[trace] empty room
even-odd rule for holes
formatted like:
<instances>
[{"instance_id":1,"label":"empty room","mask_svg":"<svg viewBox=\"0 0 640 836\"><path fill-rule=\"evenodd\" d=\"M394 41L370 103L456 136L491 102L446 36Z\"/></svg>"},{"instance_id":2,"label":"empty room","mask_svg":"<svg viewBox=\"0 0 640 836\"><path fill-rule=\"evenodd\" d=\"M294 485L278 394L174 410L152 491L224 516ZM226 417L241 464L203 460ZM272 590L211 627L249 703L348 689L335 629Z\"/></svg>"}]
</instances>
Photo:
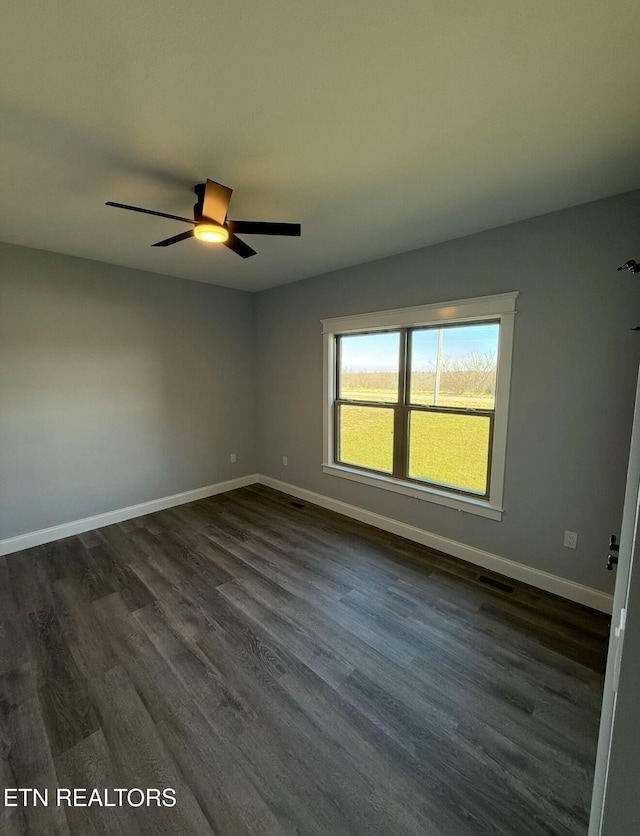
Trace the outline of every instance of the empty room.
<instances>
[{"instance_id":1,"label":"empty room","mask_svg":"<svg viewBox=\"0 0 640 836\"><path fill-rule=\"evenodd\" d=\"M3 836L631 836L639 834L640 569L634 567L640 487L640 78L638 7L630 0L353 3L46 2L27 0L6 5L0 39L0 827Z\"/></svg>"}]
</instances>

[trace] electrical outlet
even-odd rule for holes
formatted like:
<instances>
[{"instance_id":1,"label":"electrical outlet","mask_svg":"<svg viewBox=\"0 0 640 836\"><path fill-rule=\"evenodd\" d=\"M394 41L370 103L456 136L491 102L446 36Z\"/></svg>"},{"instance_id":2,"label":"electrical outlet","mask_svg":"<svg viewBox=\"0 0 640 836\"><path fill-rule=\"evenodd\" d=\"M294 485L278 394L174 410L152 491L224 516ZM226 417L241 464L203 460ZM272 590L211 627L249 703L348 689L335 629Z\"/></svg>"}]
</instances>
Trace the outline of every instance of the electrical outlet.
<instances>
[{"instance_id":1,"label":"electrical outlet","mask_svg":"<svg viewBox=\"0 0 640 836\"><path fill-rule=\"evenodd\" d=\"M565 530L564 537L564 546L568 548L575 549L577 548L577 543L578 535L576 532Z\"/></svg>"},{"instance_id":2,"label":"electrical outlet","mask_svg":"<svg viewBox=\"0 0 640 836\"><path fill-rule=\"evenodd\" d=\"M235 453L231 453L230 455L230 459L231 463L236 463L236 455Z\"/></svg>"},{"instance_id":3,"label":"electrical outlet","mask_svg":"<svg viewBox=\"0 0 640 836\"><path fill-rule=\"evenodd\" d=\"M283 455L282 462L284 466L288 466L288 457Z\"/></svg>"}]
</instances>

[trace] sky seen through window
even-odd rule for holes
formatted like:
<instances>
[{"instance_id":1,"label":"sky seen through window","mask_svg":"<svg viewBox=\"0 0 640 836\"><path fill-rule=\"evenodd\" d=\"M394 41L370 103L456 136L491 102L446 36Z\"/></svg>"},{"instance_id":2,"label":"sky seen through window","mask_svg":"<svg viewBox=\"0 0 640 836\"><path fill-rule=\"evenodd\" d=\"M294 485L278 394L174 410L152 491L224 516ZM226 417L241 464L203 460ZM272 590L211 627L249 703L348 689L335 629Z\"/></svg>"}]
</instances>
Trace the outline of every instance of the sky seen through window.
<instances>
[{"instance_id":1,"label":"sky seen through window","mask_svg":"<svg viewBox=\"0 0 640 836\"><path fill-rule=\"evenodd\" d=\"M385 333L348 336L343 337L341 343L341 364L344 371L395 371L398 367L398 355L399 345L398 332L383 332ZM461 326L444 328L443 355L453 360L464 358L474 354L497 354L499 326L496 322L479 325ZM431 328L413 332L412 353L412 368L416 371L434 370L436 364L439 328Z\"/></svg>"}]
</instances>

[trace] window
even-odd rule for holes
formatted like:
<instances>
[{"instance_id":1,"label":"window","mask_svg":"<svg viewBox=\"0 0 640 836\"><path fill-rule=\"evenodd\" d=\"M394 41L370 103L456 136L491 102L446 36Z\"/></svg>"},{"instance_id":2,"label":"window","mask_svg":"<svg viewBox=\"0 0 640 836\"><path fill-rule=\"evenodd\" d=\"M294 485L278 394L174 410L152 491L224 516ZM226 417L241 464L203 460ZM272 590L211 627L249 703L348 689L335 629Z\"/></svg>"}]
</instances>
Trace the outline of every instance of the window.
<instances>
[{"instance_id":1,"label":"window","mask_svg":"<svg viewBox=\"0 0 640 836\"><path fill-rule=\"evenodd\" d=\"M325 472L490 517L501 519L513 318L517 293L348 317L323 321L325 345Z\"/></svg>"}]
</instances>

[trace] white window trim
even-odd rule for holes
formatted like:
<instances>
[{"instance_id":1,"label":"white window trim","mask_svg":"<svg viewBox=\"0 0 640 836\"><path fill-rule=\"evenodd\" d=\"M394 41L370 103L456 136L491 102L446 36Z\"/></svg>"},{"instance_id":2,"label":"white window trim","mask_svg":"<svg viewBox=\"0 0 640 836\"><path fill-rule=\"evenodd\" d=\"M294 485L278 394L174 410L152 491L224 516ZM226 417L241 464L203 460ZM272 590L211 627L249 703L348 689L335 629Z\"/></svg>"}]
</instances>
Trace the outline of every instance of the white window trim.
<instances>
[{"instance_id":1,"label":"white window trim","mask_svg":"<svg viewBox=\"0 0 640 836\"><path fill-rule=\"evenodd\" d=\"M322 320L323 332L323 472L328 474L496 520L502 520L508 413L513 337L517 292L512 292L462 300L340 317ZM494 421L493 455L488 499L479 499L447 492L436 487L405 482L380 474L369 473L334 462L333 413L335 381L335 338L338 334L406 327L432 325L449 321L480 321L485 320L500 321L500 328Z\"/></svg>"}]
</instances>

